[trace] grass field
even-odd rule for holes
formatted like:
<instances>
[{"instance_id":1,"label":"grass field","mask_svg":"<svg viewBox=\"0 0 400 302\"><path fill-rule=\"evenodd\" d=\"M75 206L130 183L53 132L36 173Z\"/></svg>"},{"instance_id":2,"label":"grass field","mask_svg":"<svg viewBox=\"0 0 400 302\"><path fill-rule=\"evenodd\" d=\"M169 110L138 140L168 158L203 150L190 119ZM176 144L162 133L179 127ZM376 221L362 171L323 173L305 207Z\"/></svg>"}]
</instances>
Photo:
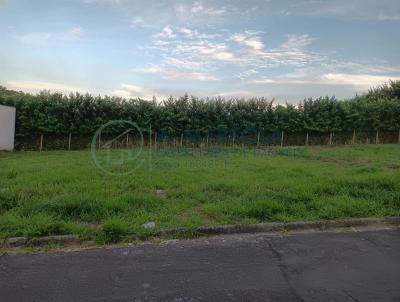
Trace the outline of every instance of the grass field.
<instances>
[{"instance_id":1,"label":"grass field","mask_svg":"<svg viewBox=\"0 0 400 302\"><path fill-rule=\"evenodd\" d=\"M256 153L250 150L238 150L211 152L188 150L184 152L155 152L143 151L136 159L122 165L115 162L111 165L119 172L134 172L128 175L115 176L103 172L94 164L90 151L70 152L30 152L0 153L0 238L15 236L39 236L57 234L79 234L83 239L110 242L122 240L129 234L135 233L146 237L163 228L184 227L191 229L203 225L330 219L349 217L400 216L400 145L366 145L350 147L322 147L287 149L280 152ZM155 222L156 228L145 229L142 225L147 222ZM110 156L119 159L120 151L113 150ZM99 152L98 163L108 155Z\"/></svg>"}]
</instances>

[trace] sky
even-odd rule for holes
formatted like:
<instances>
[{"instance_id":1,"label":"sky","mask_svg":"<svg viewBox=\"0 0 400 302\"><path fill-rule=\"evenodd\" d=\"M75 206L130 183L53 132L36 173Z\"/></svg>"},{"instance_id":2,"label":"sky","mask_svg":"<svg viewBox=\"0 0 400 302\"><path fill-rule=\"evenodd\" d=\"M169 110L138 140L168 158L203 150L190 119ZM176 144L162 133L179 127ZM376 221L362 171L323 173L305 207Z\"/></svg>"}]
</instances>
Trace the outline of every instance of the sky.
<instances>
[{"instance_id":1,"label":"sky","mask_svg":"<svg viewBox=\"0 0 400 302\"><path fill-rule=\"evenodd\" d=\"M45 89L66 93L73 91L150 99L154 96L161 99L186 93L200 97L246 97L263 96L281 103L296 103L305 97L332 96L348 98L366 91L372 86L400 78L400 0L394 0L224 0L218 1L144 0L0 0L0 86L35 93Z\"/></svg>"}]
</instances>

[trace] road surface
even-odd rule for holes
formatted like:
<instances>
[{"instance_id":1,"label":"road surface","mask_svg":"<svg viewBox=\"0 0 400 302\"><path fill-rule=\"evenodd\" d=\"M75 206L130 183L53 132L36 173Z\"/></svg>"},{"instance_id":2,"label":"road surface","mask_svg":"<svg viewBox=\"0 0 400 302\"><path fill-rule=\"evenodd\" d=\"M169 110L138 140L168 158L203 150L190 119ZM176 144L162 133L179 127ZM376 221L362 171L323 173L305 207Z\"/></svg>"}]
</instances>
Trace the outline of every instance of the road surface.
<instances>
[{"instance_id":1,"label":"road surface","mask_svg":"<svg viewBox=\"0 0 400 302\"><path fill-rule=\"evenodd\" d=\"M400 301L400 231L396 229L373 231L332 233L307 233L281 236L268 234L238 235L220 236L183 241L169 241L159 244L114 248L100 248L80 251L17 255L7 254L0 257L0 301L8 302L39 301L53 302L60 301L110 301L114 302L175 301L359 301Z\"/></svg>"}]
</instances>

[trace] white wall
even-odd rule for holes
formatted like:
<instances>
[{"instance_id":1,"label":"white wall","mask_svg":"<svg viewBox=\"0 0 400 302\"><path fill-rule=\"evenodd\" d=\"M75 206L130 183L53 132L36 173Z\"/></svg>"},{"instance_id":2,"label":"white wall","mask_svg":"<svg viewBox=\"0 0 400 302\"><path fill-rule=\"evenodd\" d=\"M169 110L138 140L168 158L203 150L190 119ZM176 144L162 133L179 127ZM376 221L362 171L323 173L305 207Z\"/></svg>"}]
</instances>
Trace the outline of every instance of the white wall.
<instances>
[{"instance_id":1,"label":"white wall","mask_svg":"<svg viewBox=\"0 0 400 302\"><path fill-rule=\"evenodd\" d=\"M0 105L0 150L13 150L14 146L15 123L15 117L16 111L14 107L11 107Z\"/></svg>"}]
</instances>

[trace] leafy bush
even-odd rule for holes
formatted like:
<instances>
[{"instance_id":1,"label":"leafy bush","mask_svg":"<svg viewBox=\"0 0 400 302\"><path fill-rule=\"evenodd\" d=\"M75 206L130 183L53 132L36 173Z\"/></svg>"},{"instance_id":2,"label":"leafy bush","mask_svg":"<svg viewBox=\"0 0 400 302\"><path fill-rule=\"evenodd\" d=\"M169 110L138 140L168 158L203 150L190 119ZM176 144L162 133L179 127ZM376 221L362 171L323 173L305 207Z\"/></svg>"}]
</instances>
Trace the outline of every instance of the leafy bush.
<instances>
[{"instance_id":1,"label":"leafy bush","mask_svg":"<svg viewBox=\"0 0 400 302\"><path fill-rule=\"evenodd\" d=\"M170 98L161 102L138 99L126 99L115 97L97 97L87 94L72 93L68 96L58 93L42 92L36 95L12 91L0 87L0 104L13 106L17 108L16 139L37 137L42 134L49 136L68 137L70 133L75 137L91 136L101 126L111 120L126 120L135 122L142 129L144 136L148 137L151 124L152 134L157 133L160 140L166 137L170 140L181 141L188 130L197 131L195 135L204 138L212 134L224 132L224 137L239 139L240 133L262 138L265 133L273 131L277 132L276 139L280 140L280 131L291 133L304 133L309 131L319 133L384 130L397 132L400 128L400 80L370 90L367 94L340 101L335 98L325 97L304 100L296 106L288 104L276 106L265 98L235 99L212 98L202 99L186 95L178 98ZM121 133L116 125L114 128L107 128L108 134ZM61 141L62 149L66 143Z\"/></svg>"}]
</instances>

